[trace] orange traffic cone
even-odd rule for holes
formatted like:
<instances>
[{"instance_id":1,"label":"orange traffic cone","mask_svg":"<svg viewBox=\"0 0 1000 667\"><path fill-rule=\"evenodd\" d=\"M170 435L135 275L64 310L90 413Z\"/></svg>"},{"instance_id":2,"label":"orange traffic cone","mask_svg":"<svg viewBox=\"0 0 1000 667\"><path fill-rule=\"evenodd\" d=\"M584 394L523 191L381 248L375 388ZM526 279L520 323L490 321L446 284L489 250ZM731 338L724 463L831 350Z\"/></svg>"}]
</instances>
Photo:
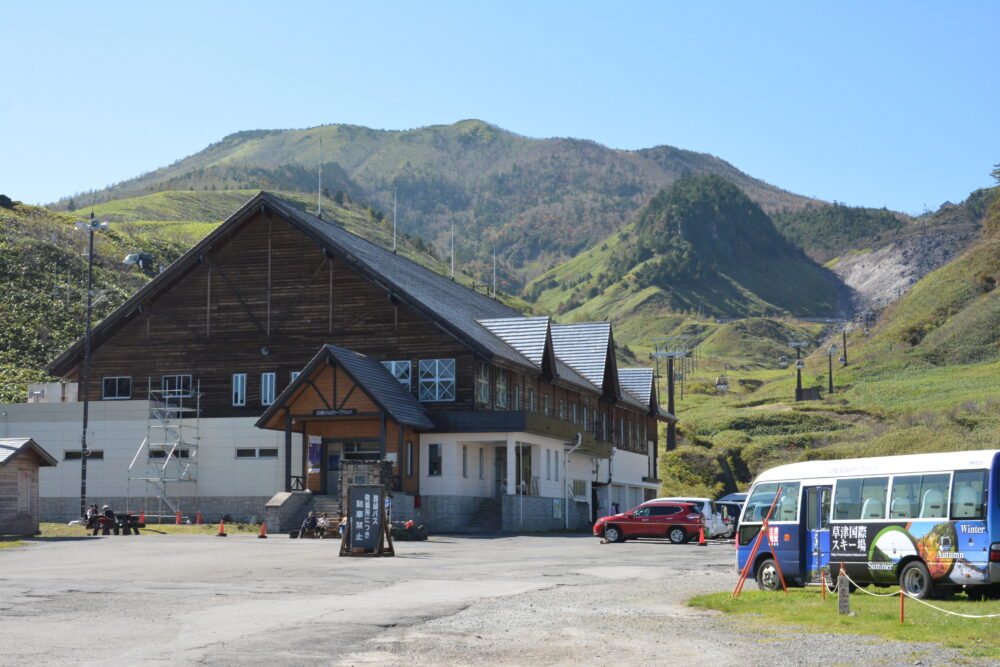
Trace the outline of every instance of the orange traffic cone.
<instances>
[{"instance_id":1,"label":"orange traffic cone","mask_svg":"<svg viewBox=\"0 0 1000 667\"><path fill-rule=\"evenodd\" d=\"M704 531L704 527L702 525L699 530L699 537L698 546L706 546L706 543Z\"/></svg>"},{"instance_id":2,"label":"orange traffic cone","mask_svg":"<svg viewBox=\"0 0 1000 667\"><path fill-rule=\"evenodd\" d=\"M219 529L219 533L218 531L217 536L226 537L227 535L225 531L224 522L224 520L220 520Z\"/></svg>"},{"instance_id":3,"label":"orange traffic cone","mask_svg":"<svg viewBox=\"0 0 1000 667\"><path fill-rule=\"evenodd\" d=\"M145 521L145 517L144 510L141 510L139 518L139 523L144 525Z\"/></svg>"},{"instance_id":4,"label":"orange traffic cone","mask_svg":"<svg viewBox=\"0 0 1000 667\"><path fill-rule=\"evenodd\" d=\"M197 525L201 525L204 523L202 517L200 510L197 512L196 519L196 523Z\"/></svg>"},{"instance_id":5,"label":"orange traffic cone","mask_svg":"<svg viewBox=\"0 0 1000 667\"><path fill-rule=\"evenodd\" d=\"M181 516L181 512L178 510L176 513L175 521L175 525L180 525L182 522Z\"/></svg>"},{"instance_id":6,"label":"orange traffic cone","mask_svg":"<svg viewBox=\"0 0 1000 667\"><path fill-rule=\"evenodd\" d=\"M266 522L262 522L261 526L260 533L257 538L267 538L266 529Z\"/></svg>"}]
</instances>

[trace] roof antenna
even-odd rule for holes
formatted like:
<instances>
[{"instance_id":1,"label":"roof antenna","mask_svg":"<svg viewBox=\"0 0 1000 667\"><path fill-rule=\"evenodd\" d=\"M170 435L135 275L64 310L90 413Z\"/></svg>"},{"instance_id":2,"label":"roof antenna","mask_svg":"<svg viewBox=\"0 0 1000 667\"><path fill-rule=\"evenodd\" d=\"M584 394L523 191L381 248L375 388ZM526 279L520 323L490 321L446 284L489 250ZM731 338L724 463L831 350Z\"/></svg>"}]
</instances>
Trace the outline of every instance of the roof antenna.
<instances>
[{"instance_id":1,"label":"roof antenna","mask_svg":"<svg viewBox=\"0 0 1000 667\"><path fill-rule=\"evenodd\" d=\"M454 229L454 220L452 220L451 225L451 278L454 282L455 278L455 252Z\"/></svg>"},{"instance_id":2,"label":"roof antenna","mask_svg":"<svg viewBox=\"0 0 1000 667\"><path fill-rule=\"evenodd\" d=\"M322 172L323 150L323 139L321 135L320 140L318 175L317 202L318 212L317 217L322 219Z\"/></svg>"},{"instance_id":3,"label":"roof antenna","mask_svg":"<svg viewBox=\"0 0 1000 667\"><path fill-rule=\"evenodd\" d=\"M397 226L396 221L397 203L396 188L394 185L393 215L393 239L392 250L395 255L397 248Z\"/></svg>"}]
</instances>

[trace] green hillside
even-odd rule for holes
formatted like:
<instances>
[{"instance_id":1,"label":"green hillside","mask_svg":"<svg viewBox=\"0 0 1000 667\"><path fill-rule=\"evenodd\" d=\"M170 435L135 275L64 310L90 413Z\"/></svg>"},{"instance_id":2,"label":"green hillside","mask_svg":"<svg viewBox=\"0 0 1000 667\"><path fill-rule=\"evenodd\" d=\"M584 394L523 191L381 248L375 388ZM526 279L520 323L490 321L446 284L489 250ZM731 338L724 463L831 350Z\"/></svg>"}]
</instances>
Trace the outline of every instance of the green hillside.
<instances>
[{"instance_id":1,"label":"green hillside","mask_svg":"<svg viewBox=\"0 0 1000 667\"><path fill-rule=\"evenodd\" d=\"M79 207L170 191L204 192L205 203L184 205L190 217L154 218L142 211L122 212L123 220L179 219L204 222L219 219L218 208L224 206L225 191L269 189L314 197L322 141L323 183L327 197L346 196L391 213L396 192L399 228L444 250L449 244L451 224L456 225L459 261L468 274L482 278L492 269L491 251L495 240L504 284L518 288L528 279L598 242L619 228L659 190L685 173L713 173L734 183L767 210L794 210L818 202L787 192L746 175L718 157L664 146L637 151L614 150L589 141L562 138L534 139L514 134L476 119L403 131L384 131L349 125L329 125L300 130L261 130L236 133L176 163L97 192L80 193L57 202L54 208Z\"/></svg>"},{"instance_id":2,"label":"green hillside","mask_svg":"<svg viewBox=\"0 0 1000 667\"><path fill-rule=\"evenodd\" d=\"M908 217L890 210L848 206L838 203L826 206L808 207L794 211L782 211L772 215L776 228L787 240L806 251L819 262L825 262L842 253L859 239L878 237L888 232L900 229L907 224Z\"/></svg>"},{"instance_id":3,"label":"green hillside","mask_svg":"<svg viewBox=\"0 0 1000 667\"><path fill-rule=\"evenodd\" d=\"M570 320L607 319L614 321L624 340L663 331L663 319L676 312L721 317L790 312L800 315L822 315L836 311L837 299L834 279L778 234L768 216L736 187L718 176L685 176L658 194L627 226L595 247L537 278L524 289L526 297Z\"/></svg>"},{"instance_id":4,"label":"green hillside","mask_svg":"<svg viewBox=\"0 0 1000 667\"><path fill-rule=\"evenodd\" d=\"M682 446L660 459L666 492L709 493L745 486L758 472L781 463L818 458L835 458L1000 447L1000 289L1000 197L995 190L981 194L979 223L986 235L966 253L924 277L900 301L884 312L866 337L862 328L855 328L848 337L848 367L834 363L835 393L828 394L828 344L837 343L835 359L843 353L841 336L832 329L813 337L803 372L803 385L820 389L823 400L794 403L795 368L782 369L763 365L729 366L729 393L715 391L714 378L723 370L722 360L712 358L711 335L698 350L702 358L697 371L684 379L691 388L677 407L681 420ZM756 345L767 345L760 326L772 326L746 319L747 330L736 333L736 341L757 340Z\"/></svg>"}]
</instances>

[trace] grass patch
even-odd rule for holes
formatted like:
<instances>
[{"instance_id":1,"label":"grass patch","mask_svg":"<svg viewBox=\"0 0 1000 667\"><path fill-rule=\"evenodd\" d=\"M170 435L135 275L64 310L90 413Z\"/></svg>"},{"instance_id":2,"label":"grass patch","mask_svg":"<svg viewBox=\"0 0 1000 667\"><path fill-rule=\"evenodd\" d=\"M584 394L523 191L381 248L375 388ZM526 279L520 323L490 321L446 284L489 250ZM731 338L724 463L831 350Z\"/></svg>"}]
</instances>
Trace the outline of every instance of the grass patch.
<instances>
[{"instance_id":1,"label":"grass patch","mask_svg":"<svg viewBox=\"0 0 1000 667\"><path fill-rule=\"evenodd\" d=\"M1000 637L994 632L997 619L968 619L944 615L915 601L907 601L905 624L899 624L899 603L897 598L876 598L861 594L851 595L851 609L857 616L838 615L837 595L829 595L823 602L819 588L790 589L788 595L753 591L744 592L739 599L732 599L730 593L718 593L695 597L688 601L691 606L721 611L734 615L732 622L742 629L765 633L787 632L791 629L804 632L872 635L894 640L936 642L948 647L960 649L967 656L1000 659ZM1000 601L970 601L962 595L948 600L933 600L934 605L950 611L977 615L1000 614ZM889 589L872 589L872 592L888 592Z\"/></svg>"},{"instance_id":2,"label":"grass patch","mask_svg":"<svg viewBox=\"0 0 1000 667\"><path fill-rule=\"evenodd\" d=\"M0 550L16 547L23 546L24 542L20 539L4 537L0 537Z\"/></svg>"}]
</instances>

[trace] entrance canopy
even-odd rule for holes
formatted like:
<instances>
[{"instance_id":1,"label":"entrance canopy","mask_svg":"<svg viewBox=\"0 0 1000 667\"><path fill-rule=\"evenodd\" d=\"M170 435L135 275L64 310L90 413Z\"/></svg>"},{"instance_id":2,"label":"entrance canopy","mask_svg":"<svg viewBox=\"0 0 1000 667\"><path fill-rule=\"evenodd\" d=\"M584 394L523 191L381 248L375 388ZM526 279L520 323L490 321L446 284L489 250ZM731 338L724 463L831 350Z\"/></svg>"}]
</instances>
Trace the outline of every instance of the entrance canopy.
<instances>
[{"instance_id":1,"label":"entrance canopy","mask_svg":"<svg viewBox=\"0 0 1000 667\"><path fill-rule=\"evenodd\" d=\"M385 417L402 426L409 426L419 430L430 429L434 427L423 406L379 361L356 352L332 345L325 345L255 423L259 429L285 430L290 417L293 431L302 432L302 422L326 419L348 420Z\"/></svg>"}]
</instances>

